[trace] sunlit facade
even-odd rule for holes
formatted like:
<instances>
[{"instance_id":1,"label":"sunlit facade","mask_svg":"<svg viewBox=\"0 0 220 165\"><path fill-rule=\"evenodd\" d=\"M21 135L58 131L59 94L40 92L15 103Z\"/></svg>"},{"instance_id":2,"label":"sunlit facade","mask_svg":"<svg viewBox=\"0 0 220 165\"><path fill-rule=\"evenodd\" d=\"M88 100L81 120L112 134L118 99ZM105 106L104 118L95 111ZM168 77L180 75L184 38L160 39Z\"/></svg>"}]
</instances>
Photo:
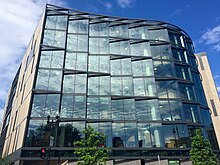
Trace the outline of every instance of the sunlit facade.
<instances>
[{"instance_id":1,"label":"sunlit facade","mask_svg":"<svg viewBox=\"0 0 220 165\"><path fill-rule=\"evenodd\" d=\"M110 156L114 163L117 159L132 160L140 160L141 164L150 159L157 159L159 154L160 159L179 159L184 160L189 158L190 138L196 128L202 128L205 137L209 139L214 150L218 148L209 111L202 87L194 53L194 49L190 37L181 29L171 24L159 21L123 18L106 16L88 13L47 5L45 12L30 43L14 82L9 96L3 123L1 144L3 156L14 156L12 161L29 164L35 159L35 164L43 161L38 155L41 147L51 147L51 160L57 160L58 156L61 160L77 160L74 154L75 142L84 137L81 131L85 129L87 125L91 125L95 130L105 133L106 137L105 145L111 149ZM47 115L55 122L56 116L60 116L59 121L53 124L47 124Z\"/></svg>"}]
</instances>

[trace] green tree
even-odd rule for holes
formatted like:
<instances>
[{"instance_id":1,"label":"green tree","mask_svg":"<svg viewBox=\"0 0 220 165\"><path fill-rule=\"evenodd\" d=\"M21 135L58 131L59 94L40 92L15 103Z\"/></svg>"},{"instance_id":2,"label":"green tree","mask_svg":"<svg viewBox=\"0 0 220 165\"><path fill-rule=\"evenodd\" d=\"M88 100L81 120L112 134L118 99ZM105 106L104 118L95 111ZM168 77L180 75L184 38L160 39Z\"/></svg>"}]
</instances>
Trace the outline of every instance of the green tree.
<instances>
[{"instance_id":1,"label":"green tree","mask_svg":"<svg viewBox=\"0 0 220 165\"><path fill-rule=\"evenodd\" d=\"M194 133L196 134L192 137L192 146L190 152L190 160L191 160L193 165L216 165L218 164L218 160L215 154L212 152L210 143L209 142L206 138L205 140L202 134L202 129L200 128L201 129L196 129Z\"/></svg>"},{"instance_id":2,"label":"green tree","mask_svg":"<svg viewBox=\"0 0 220 165\"><path fill-rule=\"evenodd\" d=\"M104 145L104 144L106 137L103 133L97 132L90 126L89 126L83 131L81 132L85 134L85 139L81 139L81 140L76 142L76 145L77 147L74 153L79 157L77 164L80 165L99 165L106 164L106 162L109 158L107 153L107 149Z\"/></svg>"}]
</instances>

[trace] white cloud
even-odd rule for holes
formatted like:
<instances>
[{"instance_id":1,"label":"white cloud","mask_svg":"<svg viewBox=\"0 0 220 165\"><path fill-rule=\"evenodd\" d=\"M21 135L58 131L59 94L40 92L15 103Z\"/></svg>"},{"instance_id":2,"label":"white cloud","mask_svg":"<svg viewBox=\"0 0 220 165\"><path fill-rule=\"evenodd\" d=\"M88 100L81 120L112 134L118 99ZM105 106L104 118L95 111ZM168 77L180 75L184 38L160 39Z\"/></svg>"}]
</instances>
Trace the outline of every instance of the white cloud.
<instances>
[{"instance_id":1,"label":"white cloud","mask_svg":"<svg viewBox=\"0 0 220 165\"><path fill-rule=\"evenodd\" d=\"M213 49L217 50L215 51L220 51L220 25L217 26L211 29L209 29L202 35L200 39L200 43L203 43L207 45L211 45Z\"/></svg>"},{"instance_id":2,"label":"white cloud","mask_svg":"<svg viewBox=\"0 0 220 165\"><path fill-rule=\"evenodd\" d=\"M135 7L134 6L135 4L135 0L116 0L118 6L119 6L124 9L127 8Z\"/></svg>"},{"instance_id":3,"label":"white cloud","mask_svg":"<svg viewBox=\"0 0 220 165\"><path fill-rule=\"evenodd\" d=\"M112 3L108 2L105 2L101 0L99 1L97 1L101 4L108 10L112 9L113 6Z\"/></svg>"},{"instance_id":4,"label":"white cloud","mask_svg":"<svg viewBox=\"0 0 220 165\"><path fill-rule=\"evenodd\" d=\"M2 110L4 106L2 103L4 103L7 97L8 90L15 75L26 48L32 36L36 26L45 7L46 2L47 3L59 5L65 5L61 0L0 0L0 42L0 84L0 122L2 113L3 114Z\"/></svg>"}]
</instances>

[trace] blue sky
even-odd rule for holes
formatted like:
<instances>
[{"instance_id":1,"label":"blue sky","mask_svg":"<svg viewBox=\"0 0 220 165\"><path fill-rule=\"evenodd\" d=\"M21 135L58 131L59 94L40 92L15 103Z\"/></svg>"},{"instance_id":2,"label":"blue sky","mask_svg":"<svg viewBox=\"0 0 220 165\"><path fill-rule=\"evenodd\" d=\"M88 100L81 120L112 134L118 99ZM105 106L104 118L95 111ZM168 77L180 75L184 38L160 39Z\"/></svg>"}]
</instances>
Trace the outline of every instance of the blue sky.
<instances>
[{"instance_id":1,"label":"blue sky","mask_svg":"<svg viewBox=\"0 0 220 165\"><path fill-rule=\"evenodd\" d=\"M0 51L0 109L0 122L9 88L20 63L26 48L43 11L46 3L50 3L56 5L99 14L110 15L134 18L138 18L160 20L168 22L178 26L187 32L191 37L195 45L196 53L207 52L208 57L217 88L220 94L220 19L220 0L141 0L1 0L0 3Z\"/></svg>"}]
</instances>

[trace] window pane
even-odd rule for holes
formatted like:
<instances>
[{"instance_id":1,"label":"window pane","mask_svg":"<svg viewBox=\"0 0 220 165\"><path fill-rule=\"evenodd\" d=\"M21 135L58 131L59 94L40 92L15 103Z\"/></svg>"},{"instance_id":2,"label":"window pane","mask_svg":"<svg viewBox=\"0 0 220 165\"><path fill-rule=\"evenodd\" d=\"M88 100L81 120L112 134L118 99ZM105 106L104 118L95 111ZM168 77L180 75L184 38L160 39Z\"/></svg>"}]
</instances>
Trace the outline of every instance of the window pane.
<instances>
[{"instance_id":1,"label":"window pane","mask_svg":"<svg viewBox=\"0 0 220 165\"><path fill-rule=\"evenodd\" d=\"M65 31L59 31L49 30L45 30L44 33L44 37L43 44L48 46L52 46L64 48L65 47L65 43L66 33Z\"/></svg>"},{"instance_id":2,"label":"window pane","mask_svg":"<svg viewBox=\"0 0 220 165\"><path fill-rule=\"evenodd\" d=\"M32 107L31 116L34 117L47 117L49 114L51 117L55 117L59 111L59 105L60 95L58 94L36 94L38 95L34 95L34 97Z\"/></svg>"},{"instance_id":3,"label":"window pane","mask_svg":"<svg viewBox=\"0 0 220 165\"><path fill-rule=\"evenodd\" d=\"M82 136L82 132L85 128L85 122L67 122L63 123L59 123L58 133L57 146L60 147L77 147L75 143L83 138Z\"/></svg>"},{"instance_id":4,"label":"window pane","mask_svg":"<svg viewBox=\"0 0 220 165\"><path fill-rule=\"evenodd\" d=\"M64 78L63 89L64 93L86 93L86 83L87 79L85 78L88 77L84 74L75 74L73 75L65 75Z\"/></svg>"},{"instance_id":5,"label":"window pane","mask_svg":"<svg viewBox=\"0 0 220 165\"><path fill-rule=\"evenodd\" d=\"M61 110L61 117L70 118L85 118L86 110L86 100L85 96L71 96L63 95L62 99Z\"/></svg>"},{"instance_id":6,"label":"window pane","mask_svg":"<svg viewBox=\"0 0 220 165\"><path fill-rule=\"evenodd\" d=\"M40 61L40 67L53 68L63 68L63 66L64 52L62 51L42 51L40 57L41 58Z\"/></svg>"},{"instance_id":7,"label":"window pane","mask_svg":"<svg viewBox=\"0 0 220 165\"><path fill-rule=\"evenodd\" d=\"M46 26L45 26L46 28L55 29L59 29L66 30L67 22L67 16L47 16L46 19Z\"/></svg>"},{"instance_id":8,"label":"window pane","mask_svg":"<svg viewBox=\"0 0 220 165\"><path fill-rule=\"evenodd\" d=\"M52 70L48 70L38 69L38 73L36 85L35 89L49 90L60 91L61 87L62 71Z\"/></svg>"},{"instance_id":9,"label":"window pane","mask_svg":"<svg viewBox=\"0 0 220 165\"><path fill-rule=\"evenodd\" d=\"M78 70L87 71L87 54L83 53L66 53L65 68L68 69Z\"/></svg>"}]
</instances>

